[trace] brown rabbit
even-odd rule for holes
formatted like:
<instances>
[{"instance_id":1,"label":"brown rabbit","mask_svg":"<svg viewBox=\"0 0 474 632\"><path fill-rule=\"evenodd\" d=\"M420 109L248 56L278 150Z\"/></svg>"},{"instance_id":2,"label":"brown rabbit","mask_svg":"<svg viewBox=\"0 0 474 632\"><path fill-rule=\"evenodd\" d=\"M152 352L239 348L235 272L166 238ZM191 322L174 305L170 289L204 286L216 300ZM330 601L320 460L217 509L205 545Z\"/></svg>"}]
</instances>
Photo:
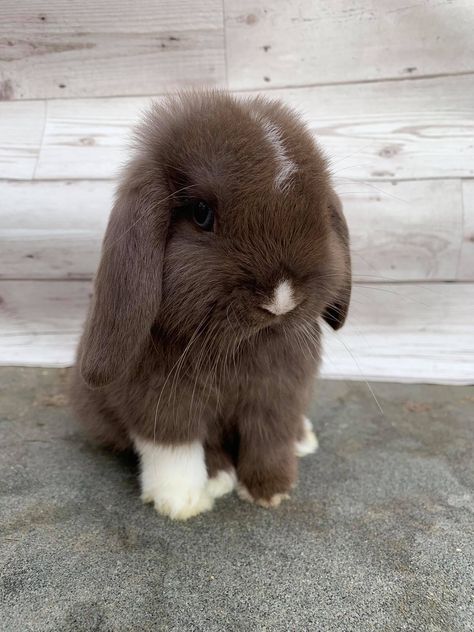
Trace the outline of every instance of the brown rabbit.
<instances>
[{"instance_id":1,"label":"brown rabbit","mask_svg":"<svg viewBox=\"0 0 474 632\"><path fill-rule=\"evenodd\" d=\"M280 103L260 98L238 99L224 92L183 93L154 105L137 131L135 153L124 172L106 233L90 311L79 348L73 379L73 407L96 440L120 450L133 446L140 456L142 499L170 518L184 519L211 508L215 498L232 490L237 483L240 496L266 506L277 506L294 485L297 473L296 456L315 450L317 441L305 416L320 358L320 316L337 330L345 321L352 289L348 231L340 203L330 184L326 162L298 115Z\"/></svg>"}]
</instances>

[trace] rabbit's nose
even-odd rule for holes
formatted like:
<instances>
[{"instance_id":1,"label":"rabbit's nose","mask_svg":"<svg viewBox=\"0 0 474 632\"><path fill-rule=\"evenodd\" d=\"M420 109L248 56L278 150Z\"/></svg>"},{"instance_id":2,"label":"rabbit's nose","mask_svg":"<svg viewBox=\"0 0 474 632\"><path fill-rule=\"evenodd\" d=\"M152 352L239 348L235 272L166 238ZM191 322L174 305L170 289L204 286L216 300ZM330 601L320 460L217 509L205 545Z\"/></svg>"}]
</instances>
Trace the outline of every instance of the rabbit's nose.
<instances>
[{"instance_id":1,"label":"rabbit's nose","mask_svg":"<svg viewBox=\"0 0 474 632\"><path fill-rule=\"evenodd\" d=\"M264 309L274 315L282 315L291 311L297 306L298 302L296 299L293 287L290 281L284 280L278 283L269 302L268 302L260 306Z\"/></svg>"}]
</instances>

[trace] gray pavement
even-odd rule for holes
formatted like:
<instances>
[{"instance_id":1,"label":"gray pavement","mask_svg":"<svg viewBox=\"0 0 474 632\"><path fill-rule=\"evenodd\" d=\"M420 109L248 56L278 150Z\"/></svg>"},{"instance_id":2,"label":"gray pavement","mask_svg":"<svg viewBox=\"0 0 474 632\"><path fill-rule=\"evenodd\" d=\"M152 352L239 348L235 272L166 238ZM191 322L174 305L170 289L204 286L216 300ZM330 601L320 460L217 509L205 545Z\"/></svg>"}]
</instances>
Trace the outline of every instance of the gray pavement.
<instances>
[{"instance_id":1,"label":"gray pavement","mask_svg":"<svg viewBox=\"0 0 474 632\"><path fill-rule=\"evenodd\" d=\"M114 455L89 445L73 420L65 395L66 371L4 368L0 370L0 628L1 632L47 632L235 631L382 631L445 632L474 630L474 498L474 388L376 384L372 385L385 413L382 417L365 383L320 382L312 416L320 441L320 452L300 461L300 481L290 501L273 511L244 504L234 496L219 500L214 511L184 523L172 523L140 503L134 458Z\"/></svg>"}]
</instances>

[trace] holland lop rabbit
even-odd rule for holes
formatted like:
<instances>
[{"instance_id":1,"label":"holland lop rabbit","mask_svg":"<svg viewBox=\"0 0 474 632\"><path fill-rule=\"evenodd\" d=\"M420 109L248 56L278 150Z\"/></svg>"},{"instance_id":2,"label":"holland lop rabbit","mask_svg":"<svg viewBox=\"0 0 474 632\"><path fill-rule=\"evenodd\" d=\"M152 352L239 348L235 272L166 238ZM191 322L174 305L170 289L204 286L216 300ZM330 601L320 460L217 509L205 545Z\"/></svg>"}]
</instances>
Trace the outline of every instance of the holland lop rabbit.
<instances>
[{"instance_id":1,"label":"holland lop rabbit","mask_svg":"<svg viewBox=\"0 0 474 632\"><path fill-rule=\"evenodd\" d=\"M137 130L134 154L123 173L104 240L94 292L73 375L72 398L76 413L96 440L119 450L134 447L140 458L142 500L153 503L159 513L182 520L210 509L215 499L237 487L240 497L267 507L277 506L288 494L297 479L297 457L316 449L316 438L305 415L320 359L321 317L336 330L344 324L352 291L348 232L339 199L332 189L326 161L299 116L281 103L260 98L239 99L219 91L181 94L154 105Z\"/></svg>"}]
</instances>

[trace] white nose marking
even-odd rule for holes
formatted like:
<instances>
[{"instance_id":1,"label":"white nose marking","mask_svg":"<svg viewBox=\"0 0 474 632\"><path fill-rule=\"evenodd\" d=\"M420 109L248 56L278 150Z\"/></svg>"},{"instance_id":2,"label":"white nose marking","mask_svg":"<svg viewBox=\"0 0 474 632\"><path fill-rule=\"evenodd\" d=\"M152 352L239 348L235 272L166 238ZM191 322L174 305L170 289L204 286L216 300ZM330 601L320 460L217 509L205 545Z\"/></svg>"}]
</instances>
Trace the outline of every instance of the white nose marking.
<instances>
[{"instance_id":1,"label":"white nose marking","mask_svg":"<svg viewBox=\"0 0 474 632\"><path fill-rule=\"evenodd\" d=\"M296 306L296 302L294 298L293 289L291 283L287 280L285 280L280 282L276 288L275 287L273 298L270 303L263 305L261 307L275 315L281 315L293 310Z\"/></svg>"}]
</instances>

